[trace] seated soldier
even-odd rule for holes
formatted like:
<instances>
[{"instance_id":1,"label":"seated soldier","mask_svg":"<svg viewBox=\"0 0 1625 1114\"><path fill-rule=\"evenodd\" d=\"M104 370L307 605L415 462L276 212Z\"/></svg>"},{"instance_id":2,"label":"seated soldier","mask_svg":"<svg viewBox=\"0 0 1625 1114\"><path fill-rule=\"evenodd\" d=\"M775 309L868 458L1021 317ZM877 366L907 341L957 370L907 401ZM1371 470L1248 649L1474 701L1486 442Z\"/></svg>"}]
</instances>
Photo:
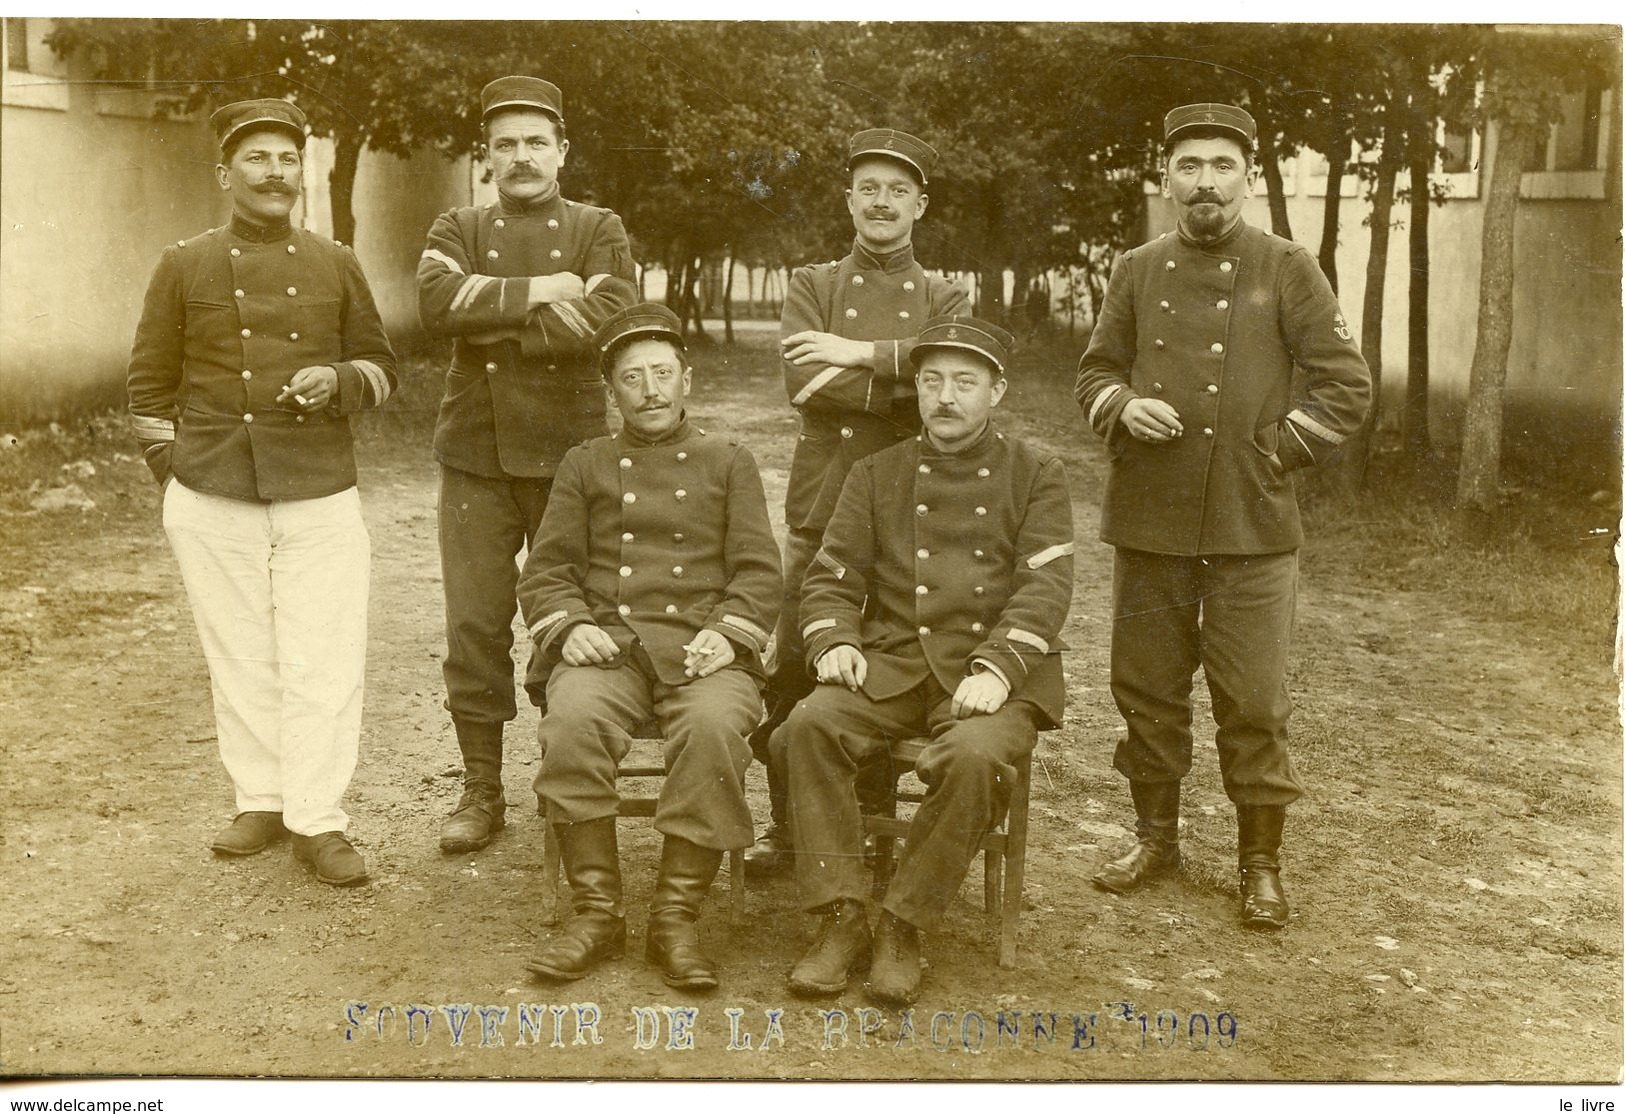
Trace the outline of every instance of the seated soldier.
<instances>
[{"instance_id":1,"label":"seated soldier","mask_svg":"<svg viewBox=\"0 0 1625 1114\"><path fill-rule=\"evenodd\" d=\"M805 997L839 993L872 956L868 991L881 1003L906 1006L918 996L921 933L938 925L986 833L1005 813L1018 759L1032 750L1038 729L1059 724L1065 696L1057 639L1071 599L1073 536L1070 501L1060 461L996 430L989 415L1005 393L1009 333L972 317L948 316L927 322L912 353L924 433L855 464L806 579L800 620L808 659L820 683L781 727L790 776L790 812L804 909L827 915L817 940L789 975L790 990ZM931 739L916 767L927 791L914 816L871 946L855 775L866 760L885 760L891 740L929 734Z\"/></svg>"},{"instance_id":2,"label":"seated soldier","mask_svg":"<svg viewBox=\"0 0 1625 1114\"><path fill-rule=\"evenodd\" d=\"M780 565L757 465L743 445L690 426L683 406L692 382L677 317L661 305L629 306L604 322L592 340L625 428L570 449L564 457L517 590L523 614L547 672L547 711L538 729L543 757L535 785L556 833L573 895L573 915L526 966L551 981L579 979L599 961L625 954L625 931L616 840L616 768L629 749L632 729L652 716L660 722L666 771L653 821L665 840L646 935L646 954L672 987L709 990L718 984L713 966L699 949L695 921L724 851L747 848L754 834L743 781L751 757L746 738L761 716L762 662L782 594Z\"/></svg>"}]
</instances>

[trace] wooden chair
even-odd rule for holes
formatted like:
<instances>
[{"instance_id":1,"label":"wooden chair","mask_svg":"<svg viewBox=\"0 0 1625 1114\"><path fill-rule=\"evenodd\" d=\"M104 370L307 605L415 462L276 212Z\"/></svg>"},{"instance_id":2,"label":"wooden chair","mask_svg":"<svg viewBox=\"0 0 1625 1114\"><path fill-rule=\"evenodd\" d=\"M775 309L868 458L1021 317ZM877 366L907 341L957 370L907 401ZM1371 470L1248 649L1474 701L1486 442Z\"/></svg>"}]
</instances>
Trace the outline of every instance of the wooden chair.
<instances>
[{"instance_id":1,"label":"wooden chair","mask_svg":"<svg viewBox=\"0 0 1625 1114\"><path fill-rule=\"evenodd\" d=\"M1030 804L1030 781L1031 755L1022 757L1016 765L1016 782L1011 791L1008 813L1002 827L986 832L979 847L984 856L984 908L999 924L998 965L1002 968L1014 967L1017 931L1022 907ZM895 802L892 816L862 814L865 830L876 838L875 893L883 893L893 874L897 840L907 836L909 820L895 816ZM895 740L889 749L895 778L913 771L929 739L922 736ZM898 790L894 801L916 805L923 800L923 792Z\"/></svg>"},{"instance_id":2,"label":"wooden chair","mask_svg":"<svg viewBox=\"0 0 1625 1114\"><path fill-rule=\"evenodd\" d=\"M561 855L551 820L544 823L543 871L544 883L552 897L542 923L552 925L560 923L571 909L571 889L563 872ZM746 888L742 850L728 852L728 865L730 885L730 913L736 923L744 919ZM623 793L616 813L620 817L653 818L658 796L627 796ZM662 762L644 763L629 761L620 765L616 772L617 781L623 780L663 778L667 773ZM658 729L651 724L634 732L634 743L658 738ZM538 794L538 812L545 817L545 805Z\"/></svg>"}]
</instances>

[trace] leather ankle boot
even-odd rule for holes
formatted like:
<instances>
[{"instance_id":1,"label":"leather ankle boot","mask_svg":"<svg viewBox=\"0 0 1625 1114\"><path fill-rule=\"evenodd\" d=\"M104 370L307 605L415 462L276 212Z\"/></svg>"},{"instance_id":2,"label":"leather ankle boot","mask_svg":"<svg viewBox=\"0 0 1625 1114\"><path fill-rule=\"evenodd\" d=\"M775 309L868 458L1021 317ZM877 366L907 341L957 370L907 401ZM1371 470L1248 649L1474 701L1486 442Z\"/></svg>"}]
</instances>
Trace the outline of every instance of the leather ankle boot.
<instances>
[{"instance_id":1,"label":"leather ankle boot","mask_svg":"<svg viewBox=\"0 0 1625 1114\"><path fill-rule=\"evenodd\" d=\"M900 1007L912 1005L918 997L921 977L921 961L919 932L916 926L886 911L882 916L873 941L873 959L869 974L868 989L873 999L881 1004Z\"/></svg>"},{"instance_id":2,"label":"leather ankle boot","mask_svg":"<svg viewBox=\"0 0 1625 1114\"><path fill-rule=\"evenodd\" d=\"M624 956L626 940L614 815L580 823L556 825L555 832L572 895L572 915L564 927L553 935L526 965L528 971L548 980L569 981L583 977L600 961Z\"/></svg>"},{"instance_id":3,"label":"leather ankle boot","mask_svg":"<svg viewBox=\"0 0 1625 1114\"><path fill-rule=\"evenodd\" d=\"M789 990L800 997L821 997L839 994L846 989L851 971L867 969L870 961L872 944L863 903L844 899L825 917L818 938L792 971L788 980Z\"/></svg>"},{"instance_id":4,"label":"leather ankle boot","mask_svg":"<svg viewBox=\"0 0 1625 1114\"><path fill-rule=\"evenodd\" d=\"M449 854L464 853L480 850L505 826L505 804L501 782L503 724L453 719L464 764L464 790L457 805L440 827L439 844L442 851Z\"/></svg>"},{"instance_id":5,"label":"leather ankle boot","mask_svg":"<svg viewBox=\"0 0 1625 1114\"><path fill-rule=\"evenodd\" d=\"M700 949L696 923L702 902L720 866L723 853L667 834L664 838L660 867L650 905L650 917L646 934L646 958L660 969L666 984L675 988L699 990L712 990L719 984L713 965Z\"/></svg>"},{"instance_id":6,"label":"leather ankle boot","mask_svg":"<svg viewBox=\"0 0 1625 1114\"><path fill-rule=\"evenodd\" d=\"M1104 865L1092 880L1100 888L1120 895L1133 892L1152 880L1176 870L1180 862L1178 835L1180 781L1154 782L1130 781L1130 789L1137 816L1137 843L1124 855Z\"/></svg>"},{"instance_id":7,"label":"leather ankle boot","mask_svg":"<svg viewBox=\"0 0 1625 1114\"><path fill-rule=\"evenodd\" d=\"M1239 884L1242 906L1242 922L1247 928L1278 929L1287 925L1289 908L1279 877L1279 855L1286 809L1279 805L1237 805Z\"/></svg>"}]
</instances>

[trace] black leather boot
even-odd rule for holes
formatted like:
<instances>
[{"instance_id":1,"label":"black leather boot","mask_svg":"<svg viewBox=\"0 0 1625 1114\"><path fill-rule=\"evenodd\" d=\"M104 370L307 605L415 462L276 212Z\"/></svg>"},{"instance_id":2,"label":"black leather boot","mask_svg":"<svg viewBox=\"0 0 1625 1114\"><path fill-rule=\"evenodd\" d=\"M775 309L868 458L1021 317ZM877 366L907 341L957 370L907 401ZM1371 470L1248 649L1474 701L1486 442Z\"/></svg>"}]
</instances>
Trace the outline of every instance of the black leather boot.
<instances>
[{"instance_id":1,"label":"black leather boot","mask_svg":"<svg viewBox=\"0 0 1625 1114\"><path fill-rule=\"evenodd\" d=\"M667 834L664 838L660 866L650 905L650 915L646 936L646 958L660 968L666 985L681 989L712 990L719 984L713 965L700 949L696 923L702 902L719 868L723 853Z\"/></svg>"},{"instance_id":2,"label":"black leather boot","mask_svg":"<svg viewBox=\"0 0 1625 1114\"><path fill-rule=\"evenodd\" d=\"M501 782L503 724L453 719L464 764L464 790L458 804L441 826L439 840L441 851L450 854L471 852L481 849L489 843L494 834L505 827L505 804Z\"/></svg>"},{"instance_id":3,"label":"black leather boot","mask_svg":"<svg viewBox=\"0 0 1625 1114\"><path fill-rule=\"evenodd\" d=\"M1178 833L1180 781L1154 782L1130 781L1130 788L1137 818L1137 843L1123 856L1104 865L1092 880L1100 888L1120 895L1133 892L1155 878L1175 871L1180 863Z\"/></svg>"},{"instance_id":4,"label":"black leather boot","mask_svg":"<svg viewBox=\"0 0 1625 1114\"><path fill-rule=\"evenodd\" d=\"M1247 927L1271 930L1285 927L1289 917L1289 908L1279 877L1279 858L1286 808L1279 805L1238 805L1238 856L1243 925Z\"/></svg>"},{"instance_id":5,"label":"black leather boot","mask_svg":"<svg viewBox=\"0 0 1625 1114\"><path fill-rule=\"evenodd\" d=\"M851 971L867 969L871 960L872 942L863 903L844 899L826 915L817 939L788 976L788 985L793 994L804 997L821 997L839 994L846 989Z\"/></svg>"},{"instance_id":6,"label":"black leather boot","mask_svg":"<svg viewBox=\"0 0 1625 1114\"><path fill-rule=\"evenodd\" d=\"M555 831L572 894L572 915L564 927L553 935L526 965L529 971L547 980L568 981L583 977L601 960L619 958L625 954L626 938L616 836L616 817L610 816L580 823L556 825Z\"/></svg>"}]
</instances>

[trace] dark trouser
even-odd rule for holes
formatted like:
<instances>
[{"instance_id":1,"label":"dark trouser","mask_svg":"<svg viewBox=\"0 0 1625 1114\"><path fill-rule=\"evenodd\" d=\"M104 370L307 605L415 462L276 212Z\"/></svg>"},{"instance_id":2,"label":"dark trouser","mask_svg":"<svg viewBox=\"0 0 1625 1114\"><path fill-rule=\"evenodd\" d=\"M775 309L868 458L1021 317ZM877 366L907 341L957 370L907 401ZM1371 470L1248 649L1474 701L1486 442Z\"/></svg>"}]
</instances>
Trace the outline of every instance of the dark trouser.
<instances>
[{"instance_id":1,"label":"dark trouser","mask_svg":"<svg viewBox=\"0 0 1625 1114\"><path fill-rule=\"evenodd\" d=\"M820 685L810 697L798 705L780 731L790 773L790 806L803 908L814 912L840 900L864 901L869 887L863 864L863 838L855 782L860 764L887 754L890 740L928 733L932 738L915 768L927 791L911 822L905 846L882 908L924 930L936 927L959 888L985 834L1004 815L1015 780L1014 763L1036 745L1038 715L1035 707L1013 700L993 714L951 719L951 697L932 678L906 693L880 702L836 685Z\"/></svg>"},{"instance_id":2,"label":"dark trouser","mask_svg":"<svg viewBox=\"0 0 1625 1114\"><path fill-rule=\"evenodd\" d=\"M1196 667L1201 666L1211 692L1221 773L1227 796L1238 805L1287 805L1303 793L1287 751L1287 723L1291 708L1284 681L1294 611L1297 553L1193 557L1168 556L1118 548L1114 567L1111 675L1112 693L1127 725L1127 736L1117 747L1113 766L1132 781L1163 782L1181 780L1192 766L1191 690Z\"/></svg>"},{"instance_id":3,"label":"dark trouser","mask_svg":"<svg viewBox=\"0 0 1625 1114\"><path fill-rule=\"evenodd\" d=\"M623 664L612 668L557 666L547 685L547 710L538 729L543 759L534 784L552 823L579 823L617 814L616 768L631 746L630 730L647 721L652 710L661 727L666 772L657 802L653 826L663 834L716 850L738 850L753 842L752 822L744 790L744 775L751 759L745 737L760 717L758 682L740 668L726 668L676 687L659 682L642 648L636 646Z\"/></svg>"},{"instance_id":4,"label":"dark trouser","mask_svg":"<svg viewBox=\"0 0 1625 1114\"><path fill-rule=\"evenodd\" d=\"M447 653L442 667L447 690L446 706L456 719L503 724L517 715L514 687L513 622L517 609L518 556L528 545L540 523L552 483L551 478L488 478L442 465L438 512L438 529L446 613ZM525 683L537 704L542 694L538 663L531 661Z\"/></svg>"},{"instance_id":5,"label":"dark trouser","mask_svg":"<svg viewBox=\"0 0 1625 1114\"><path fill-rule=\"evenodd\" d=\"M821 532L810 528L791 528L787 534L783 557L783 593L775 637L775 667L764 688L767 717L751 737L752 755L765 765L772 766L770 736L788 716L792 708L814 688L815 683L804 661L805 651L800 629L799 612L803 580L821 542Z\"/></svg>"},{"instance_id":6,"label":"dark trouser","mask_svg":"<svg viewBox=\"0 0 1625 1114\"><path fill-rule=\"evenodd\" d=\"M814 691L816 683L807 666L799 616L803 580L821 543L821 532L810 528L790 529L784 550L784 591L776 633L775 667L764 688L766 716L750 737L751 752L768 770L770 814L773 825L788 825L787 799L789 779L783 746L776 731L797 704ZM866 768L860 777L859 796L865 807L879 811L889 803L894 786L881 764Z\"/></svg>"}]
</instances>

